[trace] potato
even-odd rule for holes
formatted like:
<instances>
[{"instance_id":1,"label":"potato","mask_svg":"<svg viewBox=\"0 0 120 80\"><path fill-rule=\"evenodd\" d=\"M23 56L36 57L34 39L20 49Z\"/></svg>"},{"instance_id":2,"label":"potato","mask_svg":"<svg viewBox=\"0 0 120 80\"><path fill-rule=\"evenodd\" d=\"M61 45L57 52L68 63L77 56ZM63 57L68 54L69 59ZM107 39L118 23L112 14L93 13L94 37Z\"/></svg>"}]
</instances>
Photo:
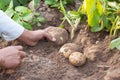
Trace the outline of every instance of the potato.
<instances>
[{"instance_id":1,"label":"potato","mask_svg":"<svg viewBox=\"0 0 120 80\"><path fill-rule=\"evenodd\" d=\"M86 60L86 58L82 53L78 52L73 52L69 57L69 61L72 65L77 66L83 66L81 65L85 64Z\"/></svg>"},{"instance_id":2,"label":"potato","mask_svg":"<svg viewBox=\"0 0 120 80\"><path fill-rule=\"evenodd\" d=\"M70 54L73 52L79 51L80 49L79 45L78 45L74 43L67 43L65 44L60 48L59 53L62 53L65 58L69 58Z\"/></svg>"},{"instance_id":3,"label":"potato","mask_svg":"<svg viewBox=\"0 0 120 80\"><path fill-rule=\"evenodd\" d=\"M56 38L55 44L56 43L57 45L61 45L64 44L68 39L68 33L65 29L57 27L51 27L48 31L48 33Z\"/></svg>"}]
</instances>

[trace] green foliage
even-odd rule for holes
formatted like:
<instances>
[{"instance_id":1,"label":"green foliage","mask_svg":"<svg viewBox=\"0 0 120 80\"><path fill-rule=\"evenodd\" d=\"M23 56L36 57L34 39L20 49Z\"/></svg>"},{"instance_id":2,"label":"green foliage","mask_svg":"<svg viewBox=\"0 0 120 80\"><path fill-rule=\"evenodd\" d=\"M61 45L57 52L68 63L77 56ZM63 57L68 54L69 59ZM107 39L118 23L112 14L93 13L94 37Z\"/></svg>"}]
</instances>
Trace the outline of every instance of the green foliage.
<instances>
[{"instance_id":1,"label":"green foliage","mask_svg":"<svg viewBox=\"0 0 120 80\"><path fill-rule=\"evenodd\" d=\"M120 16L117 16L114 22L113 21L113 25L111 31L113 31L113 34L116 35L116 34L120 28ZM116 48L120 50L120 38L119 38L112 40L110 44L110 47L111 49Z\"/></svg>"},{"instance_id":2,"label":"green foliage","mask_svg":"<svg viewBox=\"0 0 120 80\"><path fill-rule=\"evenodd\" d=\"M51 6L51 7L55 7L59 9L60 9L60 0L45 0L45 3ZM62 0L64 6L68 4L70 4L74 2L74 0Z\"/></svg>"},{"instance_id":3,"label":"green foliage","mask_svg":"<svg viewBox=\"0 0 120 80\"><path fill-rule=\"evenodd\" d=\"M1 8L4 12L6 10L10 2L10 0L0 0L0 10Z\"/></svg>"},{"instance_id":4,"label":"green foliage","mask_svg":"<svg viewBox=\"0 0 120 80\"><path fill-rule=\"evenodd\" d=\"M110 46L111 49L116 48L120 50L120 38L118 38L116 39L111 41Z\"/></svg>"},{"instance_id":5,"label":"green foliage","mask_svg":"<svg viewBox=\"0 0 120 80\"><path fill-rule=\"evenodd\" d=\"M120 16L117 16L114 21L111 29L111 34L110 32L111 36L113 33L113 36L116 36L117 33L120 28Z\"/></svg>"},{"instance_id":6,"label":"green foliage","mask_svg":"<svg viewBox=\"0 0 120 80\"><path fill-rule=\"evenodd\" d=\"M34 7L35 9L38 5L40 3L38 2L42 0L32 0L34 1Z\"/></svg>"},{"instance_id":7,"label":"green foliage","mask_svg":"<svg viewBox=\"0 0 120 80\"><path fill-rule=\"evenodd\" d=\"M28 4L31 0L13 0L14 8L17 6L27 6Z\"/></svg>"},{"instance_id":8,"label":"green foliage","mask_svg":"<svg viewBox=\"0 0 120 80\"><path fill-rule=\"evenodd\" d=\"M116 2L118 2L118 0L111 2L113 0L92 0L94 1L88 0L84 0L84 2L82 6L82 11L85 15L86 13L86 15L88 19L87 22L88 20L88 24L91 28L92 33L93 32L97 32L102 30L105 29L108 31L110 31L110 35L112 36L116 36L116 35L118 32L120 28L120 4ZM110 45L111 50L112 49L116 47L118 49L120 49L120 38L116 38L118 39L113 40Z\"/></svg>"},{"instance_id":9,"label":"green foliage","mask_svg":"<svg viewBox=\"0 0 120 80\"><path fill-rule=\"evenodd\" d=\"M107 8L106 4L106 0L92 0L94 1L88 0L84 0L84 2L82 6L82 11L85 15L86 13L86 15L88 19L88 25L91 26L91 30L92 32L96 32L100 31L105 27L106 27L108 22L107 19L105 11L106 13L106 6Z\"/></svg>"},{"instance_id":10,"label":"green foliage","mask_svg":"<svg viewBox=\"0 0 120 80\"><path fill-rule=\"evenodd\" d=\"M46 21L44 17L41 17L39 13L35 12L34 14L34 18L32 22L32 25L37 24L37 26L41 26L43 24L40 24Z\"/></svg>"},{"instance_id":11,"label":"green foliage","mask_svg":"<svg viewBox=\"0 0 120 80\"><path fill-rule=\"evenodd\" d=\"M70 25L72 29L71 34L71 39L73 39L76 28L77 29L79 22L80 24L81 16L81 6L76 12L75 10L67 11L65 10L62 0L60 0L60 6L61 8L60 9L61 11L64 15L63 21L60 26L63 26L64 21L67 21Z\"/></svg>"},{"instance_id":12,"label":"green foliage","mask_svg":"<svg viewBox=\"0 0 120 80\"><path fill-rule=\"evenodd\" d=\"M108 4L110 8L108 10L112 12L108 14L110 15L108 16L111 16L110 20L112 23L112 27L110 33L111 35L116 36L116 35L120 29L120 4L119 4L115 2L109 2ZM112 40L110 44L110 47L111 49L116 48L120 50L120 38L115 38L117 39Z\"/></svg>"},{"instance_id":13,"label":"green foliage","mask_svg":"<svg viewBox=\"0 0 120 80\"><path fill-rule=\"evenodd\" d=\"M111 35L116 36L117 32L120 28L120 4L118 4L115 2L109 2L108 4L110 8L108 9L109 13L109 20L111 21L112 25L112 27L110 33Z\"/></svg>"},{"instance_id":14,"label":"green foliage","mask_svg":"<svg viewBox=\"0 0 120 80\"><path fill-rule=\"evenodd\" d=\"M28 3L32 0L0 0L0 10L1 8L4 12L5 10L5 13L15 21L27 29L31 30L33 25L37 24L37 26L41 26L41 22L44 22L46 20L42 17L39 16L41 15L36 12L34 12L28 8L27 9ZM34 7L35 7L39 4L37 3L41 0L34 0Z\"/></svg>"},{"instance_id":15,"label":"green foliage","mask_svg":"<svg viewBox=\"0 0 120 80\"><path fill-rule=\"evenodd\" d=\"M118 16L120 15L118 15L120 11L120 4L119 4L116 2L110 2L107 0L92 0L94 1L88 0L84 0L84 2L82 6L82 11L85 15L86 13L86 15L88 19L88 24L91 28L92 33L93 32L97 32L102 30L105 29L106 29L108 32L109 30L111 35L115 35L118 29L120 29L117 25L118 25L119 21Z\"/></svg>"}]
</instances>

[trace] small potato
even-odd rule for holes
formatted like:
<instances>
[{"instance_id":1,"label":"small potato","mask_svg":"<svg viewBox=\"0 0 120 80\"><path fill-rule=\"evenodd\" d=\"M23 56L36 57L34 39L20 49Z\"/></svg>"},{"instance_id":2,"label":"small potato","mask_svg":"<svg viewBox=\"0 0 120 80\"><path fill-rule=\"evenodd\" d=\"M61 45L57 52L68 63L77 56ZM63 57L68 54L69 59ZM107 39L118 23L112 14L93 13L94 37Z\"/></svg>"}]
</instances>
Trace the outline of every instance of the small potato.
<instances>
[{"instance_id":1,"label":"small potato","mask_svg":"<svg viewBox=\"0 0 120 80\"><path fill-rule=\"evenodd\" d=\"M75 52L71 50L69 48L68 50L65 50L64 54L63 52L63 56L66 58L70 58L68 57L70 56L72 52Z\"/></svg>"},{"instance_id":2,"label":"small potato","mask_svg":"<svg viewBox=\"0 0 120 80\"><path fill-rule=\"evenodd\" d=\"M65 58L69 58L70 54L73 52L79 51L80 49L79 45L78 45L74 43L68 43L64 44L60 49L59 52L62 53Z\"/></svg>"},{"instance_id":3,"label":"small potato","mask_svg":"<svg viewBox=\"0 0 120 80\"><path fill-rule=\"evenodd\" d=\"M72 65L77 66L83 66L81 65L85 64L86 60L86 58L82 53L78 52L73 52L69 57L69 61Z\"/></svg>"},{"instance_id":4,"label":"small potato","mask_svg":"<svg viewBox=\"0 0 120 80\"><path fill-rule=\"evenodd\" d=\"M58 45L61 45L65 43L68 39L68 33L65 29L57 27L51 27L48 31L48 33L56 38L56 42L54 42Z\"/></svg>"}]
</instances>

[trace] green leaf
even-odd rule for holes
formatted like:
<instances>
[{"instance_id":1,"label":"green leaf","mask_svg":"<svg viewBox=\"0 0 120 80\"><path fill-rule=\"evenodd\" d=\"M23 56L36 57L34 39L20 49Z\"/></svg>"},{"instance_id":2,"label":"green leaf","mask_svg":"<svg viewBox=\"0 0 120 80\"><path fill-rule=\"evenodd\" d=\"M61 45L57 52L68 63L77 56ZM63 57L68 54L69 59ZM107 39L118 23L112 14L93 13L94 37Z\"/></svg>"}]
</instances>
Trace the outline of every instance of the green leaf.
<instances>
[{"instance_id":1,"label":"green leaf","mask_svg":"<svg viewBox=\"0 0 120 80\"><path fill-rule=\"evenodd\" d=\"M102 30L104 28L97 26L93 27L91 27L91 31L93 32L97 32Z\"/></svg>"},{"instance_id":2,"label":"green leaf","mask_svg":"<svg viewBox=\"0 0 120 80\"><path fill-rule=\"evenodd\" d=\"M84 10L87 10L85 11L88 18L88 25L90 25L92 27L98 26L99 25L99 21L100 15L98 11L97 7L96 3L97 5L97 0L92 0L94 1L89 0L85 0L84 3L83 7L84 5ZM99 4L99 6L100 6L100 5Z\"/></svg>"},{"instance_id":3,"label":"green leaf","mask_svg":"<svg viewBox=\"0 0 120 80\"><path fill-rule=\"evenodd\" d=\"M120 45L116 47L119 51L120 49Z\"/></svg>"},{"instance_id":4,"label":"green leaf","mask_svg":"<svg viewBox=\"0 0 120 80\"><path fill-rule=\"evenodd\" d=\"M34 15L30 12L23 12L25 13L21 14L21 18L22 17L24 21L28 21L32 20L33 16Z\"/></svg>"},{"instance_id":5,"label":"green leaf","mask_svg":"<svg viewBox=\"0 0 120 80\"><path fill-rule=\"evenodd\" d=\"M110 44L110 48L112 49L116 47L119 49L120 47L120 38L118 38L113 40L112 40Z\"/></svg>"},{"instance_id":6,"label":"green leaf","mask_svg":"<svg viewBox=\"0 0 120 80\"><path fill-rule=\"evenodd\" d=\"M42 26L41 23L37 23L38 28L39 27Z\"/></svg>"},{"instance_id":7,"label":"green leaf","mask_svg":"<svg viewBox=\"0 0 120 80\"><path fill-rule=\"evenodd\" d=\"M59 10L60 6L58 3L54 3L56 4L51 5L51 7L57 7Z\"/></svg>"},{"instance_id":8,"label":"green leaf","mask_svg":"<svg viewBox=\"0 0 120 80\"><path fill-rule=\"evenodd\" d=\"M98 26L99 24L100 16L97 11L92 12L94 13L88 14L88 25L90 25L92 27Z\"/></svg>"},{"instance_id":9,"label":"green leaf","mask_svg":"<svg viewBox=\"0 0 120 80\"><path fill-rule=\"evenodd\" d=\"M22 20L18 13L15 13L13 17L13 20L19 24L22 25L21 19Z\"/></svg>"},{"instance_id":10,"label":"green leaf","mask_svg":"<svg viewBox=\"0 0 120 80\"><path fill-rule=\"evenodd\" d=\"M23 12L29 10L27 11L31 11L26 7L22 6L19 6L15 7L15 10L19 12Z\"/></svg>"},{"instance_id":11,"label":"green leaf","mask_svg":"<svg viewBox=\"0 0 120 80\"><path fill-rule=\"evenodd\" d=\"M6 11L4 12L10 17L12 17L14 15L13 4L13 0L11 0L11 1Z\"/></svg>"},{"instance_id":12,"label":"green leaf","mask_svg":"<svg viewBox=\"0 0 120 80\"><path fill-rule=\"evenodd\" d=\"M104 14L103 13L103 9L102 4L99 0L97 3L97 9L100 15Z\"/></svg>"},{"instance_id":13,"label":"green leaf","mask_svg":"<svg viewBox=\"0 0 120 80\"><path fill-rule=\"evenodd\" d=\"M37 20L40 22L45 22L46 21L44 17L39 16L38 18L37 16Z\"/></svg>"},{"instance_id":14,"label":"green leaf","mask_svg":"<svg viewBox=\"0 0 120 80\"><path fill-rule=\"evenodd\" d=\"M56 8L60 9L60 0L45 0L45 4L46 4L50 5L50 7L58 7ZM62 0L62 3L65 7L65 5L73 3L75 0Z\"/></svg>"},{"instance_id":15,"label":"green leaf","mask_svg":"<svg viewBox=\"0 0 120 80\"><path fill-rule=\"evenodd\" d=\"M38 5L40 0L34 0L34 7L35 9Z\"/></svg>"},{"instance_id":16,"label":"green leaf","mask_svg":"<svg viewBox=\"0 0 120 80\"><path fill-rule=\"evenodd\" d=\"M45 4L52 5L54 2L54 0L45 0Z\"/></svg>"},{"instance_id":17,"label":"green leaf","mask_svg":"<svg viewBox=\"0 0 120 80\"><path fill-rule=\"evenodd\" d=\"M35 16L39 16L41 14L37 12L34 13Z\"/></svg>"},{"instance_id":18,"label":"green leaf","mask_svg":"<svg viewBox=\"0 0 120 80\"><path fill-rule=\"evenodd\" d=\"M63 25L58 26L61 28L65 28L65 26Z\"/></svg>"},{"instance_id":19,"label":"green leaf","mask_svg":"<svg viewBox=\"0 0 120 80\"><path fill-rule=\"evenodd\" d=\"M26 29L31 30L32 30L32 26L28 23L26 22L22 22L23 25Z\"/></svg>"},{"instance_id":20,"label":"green leaf","mask_svg":"<svg viewBox=\"0 0 120 80\"><path fill-rule=\"evenodd\" d=\"M96 9L96 4L97 0L93 0L93 1L90 0L86 0L85 4L86 6L86 10L87 14L89 14L93 13Z\"/></svg>"},{"instance_id":21,"label":"green leaf","mask_svg":"<svg viewBox=\"0 0 120 80\"><path fill-rule=\"evenodd\" d=\"M60 5L61 11L65 16L67 12L66 11L63 5L63 4L62 0L60 0Z\"/></svg>"},{"instance_id":22,"label":"green leaf","mask_svg":"<svg viewBox=\"0 0 120 80\"><path fill-rule=\"evenodd\" d=\"M13 21L14 19L17 23L18 22L20 18L19 14L15 13L13 17Z\"/></svg>"},{"instance_id":23,"label":"green leaf","mask_svg":"<svg viewBox=\"0 0 120 80\"><path fill-rule=\"evenodd\" d=\"M8 9L12 9L13 7L13 0L11 0L10 5L9 3Z\"/></svg>"},{"instance_id":24,"label":"green leaf","mask_svg":"<svg viewBox=\"0 0 120 80\"><path fill-rule=\"evenodd\" d=\"M4 11L7 9L11 0L0 0L0 9L2 9Z\"/></svg>"},{"instance_id":25,"label":"green leaf","mask_svg":"<svg viewBox=\"0 0 120 80\"><path fill-rule=\"evenodd\" d=\"M92 0L94 1L88 0L84 0L84 3L83 3L81 11L83 11L83 14L84 12L87 16L88 20L88 24L91 28L92 32L96 32L100 31L105 27L106 27L108 22L105 16L104 17L105 12L106 0Z\"/></svg>"},{"instance_id":26,"label":"green leaf","mask_svg":"<svg viewBox=\"0 0 120 80\"><path fill-rule=\"evenodd\" d=\"M106 16L102 15L99 21L99 25L97 26L95 26L91 27L91 31L94 32L96 32L101 31L106 25L107 30L108 28L108 24L107 26L108 22L106 18Z\"/></svg>"},{"instance_id":27,"label":"green leaf","mask_svg":"<svg viewBox=\"0 0 120 80\"><path fill-rule=\"evenodd\" d=\"M9 10L9 8L4 12L10 17L12 17L14 14L14 10L10 8Z\"/></svg>"},{"instance_id":28,"label":"green leaf","mask_svg":"<svg viewBox=\"0 0 120 80\"><path fill-rule=\"evenodd\" d=\"M75 11L68 11L68 14L73 17L75 18L79 18L80 17L80 13L79 13Z\"/></svg>"}]
</instances>

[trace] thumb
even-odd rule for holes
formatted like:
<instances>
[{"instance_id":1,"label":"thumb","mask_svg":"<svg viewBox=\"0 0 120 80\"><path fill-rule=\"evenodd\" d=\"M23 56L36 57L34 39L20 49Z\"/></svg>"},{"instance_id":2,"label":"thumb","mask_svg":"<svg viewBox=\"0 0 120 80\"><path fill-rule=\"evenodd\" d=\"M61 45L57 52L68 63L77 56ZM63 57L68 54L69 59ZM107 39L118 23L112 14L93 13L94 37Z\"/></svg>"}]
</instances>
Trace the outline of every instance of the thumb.
<instances>
[{"instance_id":1,"label":"thumb","mask_svg":"<svg viewBox=\"0 0 120 80\"><path fill-rule=\"evenodd\" d=\"M23 51L19 51L19 53L22 60L24 57L26 57L26 53Z\"/></svg>"},{"instance_id":2,"label":"thumb","mask_svg":"<svg viewBox=\"0 0 120 80\"><path fill-rule=\"evenodd\" d=\"M43 35L51 41L55 42L56 40L56 38L55 37L51 35L46 32L46 33Z\"/></svg>"}]
</instances>

